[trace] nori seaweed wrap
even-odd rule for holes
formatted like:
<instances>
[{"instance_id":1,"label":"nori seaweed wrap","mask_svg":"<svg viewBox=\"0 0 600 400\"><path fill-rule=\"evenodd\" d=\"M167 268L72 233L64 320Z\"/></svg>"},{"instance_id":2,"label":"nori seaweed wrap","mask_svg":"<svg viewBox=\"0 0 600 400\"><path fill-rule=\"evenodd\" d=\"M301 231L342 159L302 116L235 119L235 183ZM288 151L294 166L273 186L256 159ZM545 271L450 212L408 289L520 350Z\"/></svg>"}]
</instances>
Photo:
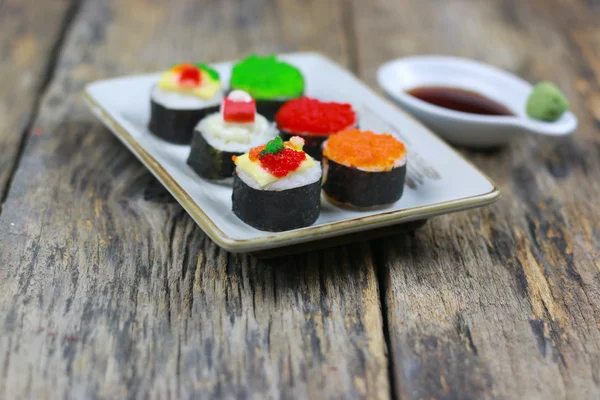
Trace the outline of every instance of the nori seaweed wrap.
<instances>
[{"instance_id":1,"label":"nori seaweed wrap","mask_svg":"<svg viewBox=\"0 0 600 400\"><path fill-rule=\"evenodd\" d=\"M233 191L232 195L233 213L249 225L257 229L267 231L283 231L300 228L311 225L316 221L320 213L320 203L316 200L320 199L321 185L321 180L302 186L280 191L276 191L255 189L244 182L238 175L234 175Z\"/></svg>"}]
</instances>

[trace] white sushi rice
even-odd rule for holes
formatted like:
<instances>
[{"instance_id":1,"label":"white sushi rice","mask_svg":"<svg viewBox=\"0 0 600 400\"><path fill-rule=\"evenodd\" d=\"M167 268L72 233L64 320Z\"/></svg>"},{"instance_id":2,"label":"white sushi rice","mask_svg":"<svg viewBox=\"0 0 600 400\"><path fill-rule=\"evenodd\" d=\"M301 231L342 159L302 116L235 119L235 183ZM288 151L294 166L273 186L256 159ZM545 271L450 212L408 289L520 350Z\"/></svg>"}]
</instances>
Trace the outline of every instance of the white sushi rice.
<instances>
[{"instance_id":1,"label":"white sushi rice","mask_svg":"<svg viewBox=\"0 0 600 400\"><path fill-rule=\"evenodd\" d=\"M223 95L220 91L210 99L203 99L197 96L187 94L173 91L164 90L157 86L154 86L151 93L151 97L154 102L168 109L175 110L192 110L218 106L223 101Z\"/></svg>"},{"instance_id":2,"label":"white sushi rice","mask_svg":"<svg viewBox=\"0 0 600 400\"><path fill-rule=\"evenodd\" d=\"M256 190L277 191L282 191L296 188L308 185L318 181L322 177L321 165L317 161L314 166L299 172L291 173L284 177L266 186L262 187L248 174L239 168L235 168L240 179L249 186Z\"/></svg>"},{"instance_id":3,"label":"white sushi rice","mask_svg":"<svg viewBox=\"0 0 600 400\"><path fill-rule=\"evenodd\" d=\"M256 114L254 123L228 123L224 121L221 113L215 113L206 117L199 122L195 129L200 132L209 145L221 151L240 153L244 153L255 147L262 145L277 136L278 132L274 125L261 115Z\"/></svg>"}]
</instances>

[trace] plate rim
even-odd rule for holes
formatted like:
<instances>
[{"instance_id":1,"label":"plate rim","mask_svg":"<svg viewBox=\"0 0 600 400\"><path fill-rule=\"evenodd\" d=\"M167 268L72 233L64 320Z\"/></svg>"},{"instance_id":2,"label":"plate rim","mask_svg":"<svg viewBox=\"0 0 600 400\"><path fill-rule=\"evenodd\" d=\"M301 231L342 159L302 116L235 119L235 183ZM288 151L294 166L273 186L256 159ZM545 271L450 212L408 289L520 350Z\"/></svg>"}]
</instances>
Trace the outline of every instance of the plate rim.
<instances>
[{"instance_id":1,"label":"plate rim","mask_svg":"<svg viewBox=\"0 0 600 400\"><path fill-rule=\"evenodd\" d=\"M154 74L141 74L97 80L86 84L82 92L82 97L89 108L166 188L209 237L223 249L234 253L264 250L294 244L288 242L294 239L296 243L316 241L341 234L368 230L465 210L493 203L501 196L501 192L491 178L440 138L422 123L392 102L377 93L350 71L319 52L277 53L286 56L315 56L349 73L381 100L394 107L395 111L403 114L428 132L448 150L452 152L485 178L492 187L489 192L426 205L379 213L377 214L288 231L274 233L268 236L246 239L235 239L223 232L191 197L151 154L146 151L121 124L112 117L109 111L95 100L90 92L92 86L113 80L137 77Z\"/></svg>"}]
</instances>

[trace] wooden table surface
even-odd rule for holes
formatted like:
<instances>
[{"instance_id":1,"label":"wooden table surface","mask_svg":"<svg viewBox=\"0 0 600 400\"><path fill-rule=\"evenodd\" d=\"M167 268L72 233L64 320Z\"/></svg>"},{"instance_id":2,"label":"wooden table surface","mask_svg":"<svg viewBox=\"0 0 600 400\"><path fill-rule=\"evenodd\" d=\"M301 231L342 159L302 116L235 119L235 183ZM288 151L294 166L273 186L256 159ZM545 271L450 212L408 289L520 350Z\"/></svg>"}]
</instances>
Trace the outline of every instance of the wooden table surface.
<instances>
[{"instance_id":1,"label":"wooden table surface","mask_svg":"<svg viewBox=\"0 0 600 400\"><path fill-rule=\"evenodd\" d=\"M242 398L563 399L600 399L600 3L596 0L176 0L0 0L0 399L107 398ZM239 58L251 51L264 53L317 50L345 65L374 88L376 67L392 58L424 53L441 53L475 58L516 73L532 82L544 79L556 82L566 93L581 124L575 136L560 141L531 136L520 138L502 150L487 152L460 151L493 178L504 194L501 200L489 207L433 219L417 233L266 261L221 251L133 156L86 109L79 94L86 83L96 79L160 70L182 60L216 61Z\"/></svg>"}]
</instances>

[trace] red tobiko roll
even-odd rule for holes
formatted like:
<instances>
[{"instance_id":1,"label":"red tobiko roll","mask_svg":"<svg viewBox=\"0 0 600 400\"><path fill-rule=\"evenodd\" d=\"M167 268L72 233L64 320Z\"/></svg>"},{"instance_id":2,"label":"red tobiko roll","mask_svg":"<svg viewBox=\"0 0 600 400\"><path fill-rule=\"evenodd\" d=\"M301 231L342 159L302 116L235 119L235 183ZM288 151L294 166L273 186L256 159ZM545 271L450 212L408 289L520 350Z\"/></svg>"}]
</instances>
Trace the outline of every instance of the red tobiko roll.
<instances>
[{"instance_id":1,"label":"red tobiko roll","mask_svg":"<svg viewBox=\"0 0 600 400\"><path fill-rule=\"evenodd\" d=\"M291 133L306 133L316 135L329 135L333 133L353 127L356 123L356 114L351 105L347 103L323 102L317 99L306 97L303 97L289 101L283 105L276 115L275 119L279 127Z\"/></svg>"},{"instance_id":2,"label":"red tobiko roll","mask_svg":"<svg viewBox=\"0 0 600 400\"><path fill-rule=\"evenodd\" d=\"M306 142L304 149L307 153L317 159L321 159L321 146L328 136L343 130L357 128L356 113L349 103L325 102L307 97L302 97L287 102L280 109L275 116L275 120L284 140L288 140L293 136L301 136Z\"/></svg>"}]
</instances>

